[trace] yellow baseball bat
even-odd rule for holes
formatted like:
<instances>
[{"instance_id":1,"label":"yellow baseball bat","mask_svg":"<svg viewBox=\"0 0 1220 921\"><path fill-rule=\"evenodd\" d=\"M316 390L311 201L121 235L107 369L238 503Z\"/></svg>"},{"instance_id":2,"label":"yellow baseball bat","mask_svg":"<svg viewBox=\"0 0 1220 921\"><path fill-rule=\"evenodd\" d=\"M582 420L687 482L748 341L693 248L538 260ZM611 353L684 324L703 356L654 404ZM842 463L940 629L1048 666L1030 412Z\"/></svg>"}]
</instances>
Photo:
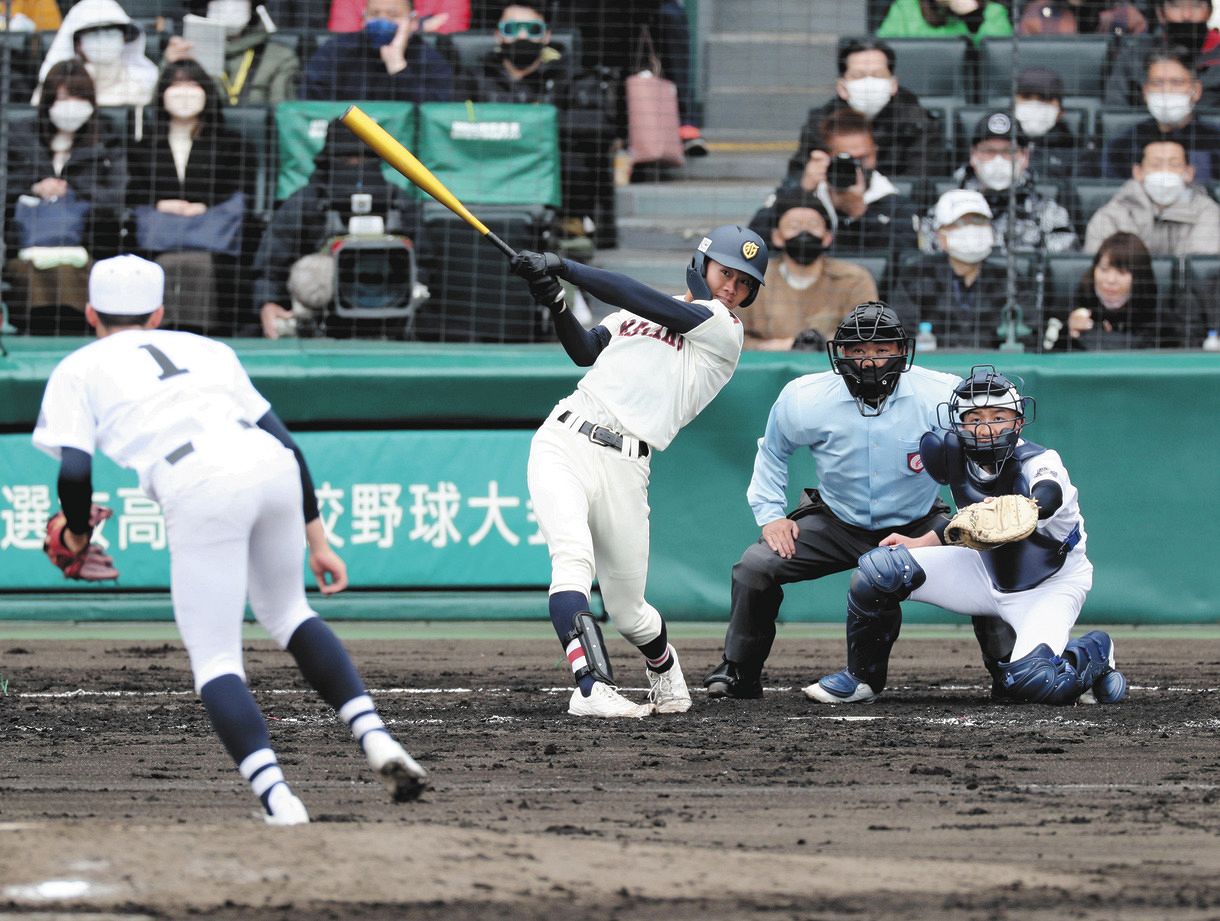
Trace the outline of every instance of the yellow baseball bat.
<instances>
[{"instance_id":1,"label":"yellow baseball bat","mask_svg":"<svg viewBox=\"0 0 1220 921\"><path fill-rule=\"evenodd\" d=\"M516 256L516 252L472 214L448 188L401 143L378 124L357 106L352 105L340 120L379 156L414 184L468 223L491 242L510 259Z\"/></svg>"}]
</instances>

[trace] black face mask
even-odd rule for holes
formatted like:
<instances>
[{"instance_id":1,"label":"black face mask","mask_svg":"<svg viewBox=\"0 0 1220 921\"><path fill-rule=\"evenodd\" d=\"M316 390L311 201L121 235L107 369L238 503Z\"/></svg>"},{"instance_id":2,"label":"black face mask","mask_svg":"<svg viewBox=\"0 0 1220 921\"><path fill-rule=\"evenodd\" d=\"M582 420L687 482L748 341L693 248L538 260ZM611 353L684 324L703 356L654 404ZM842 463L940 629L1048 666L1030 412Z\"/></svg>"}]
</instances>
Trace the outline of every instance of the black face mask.
<instances>
[{"instance_id":1,"label":"black face mask","mask_svg":"<svg viewBox=\"0 0 1220 921\"><path fill-rule=\"evenodd\" d=\"M825 252L825 248L821 240L808 231L803 231L796 236L785 241L783 250L796 263L803 266L809 266Z\"/></svg>"},{"instance_id":2,"label":"black face mask","mask_svg":"<svg viewBox=\"0 0 1220 921\"><path fill-rule=\"evenodd\" d=\"M1187 22L1165 22L1164 27L1169 46L1181 45L1193 54L1201 50L1209 30L1207 23Z\"/></svg>"},{"instance_id":3,"label":"black face mask","mask_svg":"<svg viewBox=\"0 0 1220 921\"><path fill-rule=\"evenodd\" d=\"M528 39L516 39L506 43L502 47L502 57L515 67L519 69L526 69L538 59L542 52L544 46Z\"/></svg>"}]
</instances>

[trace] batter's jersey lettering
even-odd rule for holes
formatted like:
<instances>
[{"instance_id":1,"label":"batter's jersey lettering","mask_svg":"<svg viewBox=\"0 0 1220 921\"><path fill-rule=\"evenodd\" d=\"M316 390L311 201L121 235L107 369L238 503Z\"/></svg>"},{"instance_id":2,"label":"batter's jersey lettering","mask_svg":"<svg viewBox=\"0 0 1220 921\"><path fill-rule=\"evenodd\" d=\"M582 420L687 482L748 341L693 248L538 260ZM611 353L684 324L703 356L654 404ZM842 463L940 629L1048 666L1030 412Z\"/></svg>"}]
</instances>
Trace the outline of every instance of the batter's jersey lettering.
<instances>
[{"instance_id":1,"label":"batter's jersey lettering","mask_svg":"<svg viewBox=\"0 0 1220 921\"><path fill-rule=\"evenodd\" d=\"M95 341L65 357L53 371L47 384L33 438L36 447L58 459L64 446L94 454L99 449L122 467L136 470L144 490L149 491L147 472L155 463L187 441L214 433L233 431L241 422L254 423L270 409L270 404L257 392L233 350L221 342L184 332L126 329Z\"/></svg>"},{"instance_id":2,"label":"batter's jersey lettering","mask_svg":"<svg viewBox=\"0 0 1220 921\"><path fill-rule=\"evenodd\" d=\"M681 429L706 407L732 376L740 357L743 340L742 325L724 305L717 300L697 301L713 315L687 333L678 333L624 310L609 314L601 323L613 336L579 384L576 391L561 402L581 416L633 436L662 451Z\"/></svg>"}]
</instances>

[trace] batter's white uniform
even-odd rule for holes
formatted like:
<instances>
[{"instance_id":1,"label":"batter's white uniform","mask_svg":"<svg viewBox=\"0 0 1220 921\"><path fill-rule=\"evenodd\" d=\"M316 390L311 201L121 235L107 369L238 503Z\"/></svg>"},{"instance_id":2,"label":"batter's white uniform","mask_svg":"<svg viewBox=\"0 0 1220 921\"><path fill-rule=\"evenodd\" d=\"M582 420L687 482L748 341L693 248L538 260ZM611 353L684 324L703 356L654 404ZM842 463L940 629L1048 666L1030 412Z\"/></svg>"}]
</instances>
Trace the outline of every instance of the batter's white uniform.
<instances>
[{"instance_id":1,"label":"batter's white uniform","mask_svg":"<svg viewBox=\"0 0 1220 921\"><path fill-rule=\"evenodd\" d=\"M248 594L256 618L283 648L299 625L313 615L304 593L305 530L299 469L294 454L270 434L253 426L271 407L256 390L232 349L219 342L184 332L129 329L99 339L63 358L48 380L33 443L58 460L62 448L75 448L92 455L100 450L121 466L137 471L142 489L162 505L171 555L171 587L175 618L191 661L196 691L213 678L230 673L244 677L241 655L241 626Z\"/></svg>"},{"instance_id":2,"label":"batter's white uniform","mask_svg":"<svg viewBox=\"0 0 1220 921\"><path fill-rule=\"evenodd\" d=\"M561 400L532 439L528 468L528 482L534 510L552 558L551 594L572 590L589 596L596 573L608 615L620 633L637 647L658 637L661 615L643 599L649 555L648 488L651 451L665 449L683 426L697 416L729 380L740 358L744 334L740 322L719 300L696 301L713 315L683 335L626 311L613 312L600 323L613 335L573 393ZM598 444L579 430L587 422L624 436L622 450ZM650 450L642 457L639 443L644 442Z\"/></svg>"},{"instance_id":3,"label":"batter's white uniform","mask_svg":"<svg viewBox=\"0 0 1220 921\"><path fill-rule=\"evenodd\" d=\"M998 617L1012 627L1017 635L1010 660L1021 659L1042 642L1061 655L1092 584L1093 567L1086 555L1086 539L1077 492L1058 453L1049 449L1022 462L1021 471L1032 489L1038 482L1050 480L1058 484L1062 492L1062 505L1048 518L1037 523L1036 531L1056 542L1064 541L1078 528L1079 540L1067 554L1062 568L1037 585L1024 591L1004 592L995 587L978 550L949 546L914 548L909 551L926 573L926 582L909 596L911 600L929 603L959 614Z\"/></svg>"}]
</instances>

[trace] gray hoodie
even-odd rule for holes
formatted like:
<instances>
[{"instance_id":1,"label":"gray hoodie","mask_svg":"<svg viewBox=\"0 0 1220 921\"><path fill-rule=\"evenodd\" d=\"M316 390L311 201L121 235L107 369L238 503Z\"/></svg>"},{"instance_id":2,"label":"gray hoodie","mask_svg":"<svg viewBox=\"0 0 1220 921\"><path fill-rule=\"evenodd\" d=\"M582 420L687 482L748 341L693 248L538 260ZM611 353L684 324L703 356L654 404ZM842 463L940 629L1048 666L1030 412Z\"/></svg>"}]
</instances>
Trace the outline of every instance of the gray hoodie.
<instances>
[{"instance_id":1,"label":"gray hoodie","mask_svg":"<svg viewBox=\"0 0 1220 921\"><path fill-rule=\"evenodd\" d=\"M1087 226L1085 248L1087 253L1096 253L1105 239L1116 232L1125 231L1136 235L1146 244L1152 256L1220 255L1220 206L1210 198L1201 186L1192 185L1176 203L1160 210L1148 196L1141 183L1131 178L1120 188L1113 198L1094 214Z\"/></svg>"}]
</instances>

